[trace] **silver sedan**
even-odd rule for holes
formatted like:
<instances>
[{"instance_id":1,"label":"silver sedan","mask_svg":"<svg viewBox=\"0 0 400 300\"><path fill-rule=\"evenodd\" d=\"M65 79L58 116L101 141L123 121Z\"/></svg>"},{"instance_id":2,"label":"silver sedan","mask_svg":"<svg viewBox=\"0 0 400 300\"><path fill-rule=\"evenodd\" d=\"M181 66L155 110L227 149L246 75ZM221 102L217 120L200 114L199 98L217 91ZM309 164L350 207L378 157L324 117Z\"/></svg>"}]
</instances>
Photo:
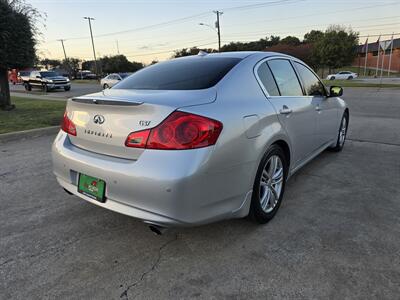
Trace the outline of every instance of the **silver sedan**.
<instances>
[{"instance_id":1,"label":"silver sedan","mask_svg":"<svg viewBox=\"0 0 400 300\"><path fill-rule=\"evenodd\" d=\"M339 152L344 146L349 120L349 111L344 101L339 98L343 93L340 87L326 88L315 73L302 61L283 54L268 52L231 52L233 53L207 54L176 59L156 64L141 70L111 88L95 94L74 98L68 101L61 130L55 140L52 149L54 173L59 183L67 192L99 206L140 219L156 228L172 226L192 226L229 218L242 218L250 215L257 223L265 223L273 218L281 204L287 180L299 169L327 148Z\"/></svg>"},{"instance_id":2,"label":"silver sedan","mask_svg":"<svg viewBox=\"0 0 400 300\"><path fill-rule=\"evenodd\" d=\"M100 83L103 88L103 89L107 89L113 86L121 81L131 74L132 73L112 73L101 79Z\"/></svg>"}]
</instances>

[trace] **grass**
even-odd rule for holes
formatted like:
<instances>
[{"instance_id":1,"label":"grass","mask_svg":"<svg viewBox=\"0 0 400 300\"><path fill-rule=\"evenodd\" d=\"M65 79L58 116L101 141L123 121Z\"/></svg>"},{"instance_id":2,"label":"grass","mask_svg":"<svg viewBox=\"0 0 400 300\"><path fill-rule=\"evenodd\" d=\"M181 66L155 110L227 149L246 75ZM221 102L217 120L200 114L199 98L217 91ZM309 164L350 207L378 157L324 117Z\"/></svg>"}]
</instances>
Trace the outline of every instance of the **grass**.
<instances>
[{"instance_id":1,"label":"grass","mask_svg":"<svg viewBox=\"0 0 400 300\"><path fill-rule=\"evenodd\" d=\"M61 121L65 109L66 101L61 101L43 100L23 98L24 97L11 97L11 102L17 106L13 111L0 111L0 134L31 129L40 128L51 126L59 125Z\"/></svg>"},{"instance_id":2,"label":"grass","mask_svg":"<svg viewBox=\"0 0 400 300\"><path fill-rule=\"evenodd\" d=\"M351 87L366 87L387 88L400 88L400 84L389 84L381 83L383 84L377 83L373 83L365 82L354 80L322 80L326 86L330 86Z\"/></svg>"}]
</instances>

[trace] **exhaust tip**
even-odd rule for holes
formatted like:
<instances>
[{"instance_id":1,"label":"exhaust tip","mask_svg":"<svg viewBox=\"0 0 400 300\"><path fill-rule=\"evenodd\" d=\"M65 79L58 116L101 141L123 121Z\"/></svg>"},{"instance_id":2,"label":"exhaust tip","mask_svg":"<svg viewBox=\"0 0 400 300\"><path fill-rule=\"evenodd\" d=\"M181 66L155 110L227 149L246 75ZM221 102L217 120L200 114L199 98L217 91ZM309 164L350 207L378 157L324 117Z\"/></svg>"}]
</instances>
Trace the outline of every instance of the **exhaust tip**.
<instances>
[{"instance_id":1,"label":"exhaust tip","mask_svg":"<svg viewBox=\"0 0 400 300\"><path fill-rule=\"evenodd\" d=\"M166 228L155 225L149 225L149 229L154 233L157 235L162 235L166 230Z\"/></svg>"}]
</instances>

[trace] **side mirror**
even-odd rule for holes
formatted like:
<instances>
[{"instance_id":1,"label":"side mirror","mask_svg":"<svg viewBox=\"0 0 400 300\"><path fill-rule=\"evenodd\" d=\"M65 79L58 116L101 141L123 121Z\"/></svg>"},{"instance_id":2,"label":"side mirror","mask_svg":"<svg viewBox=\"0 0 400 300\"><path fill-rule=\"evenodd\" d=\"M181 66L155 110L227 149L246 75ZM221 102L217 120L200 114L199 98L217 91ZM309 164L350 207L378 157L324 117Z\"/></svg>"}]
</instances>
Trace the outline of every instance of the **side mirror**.
<instances>
[{"instance_id":1,"label":"side mirror","mask_svg":"<svg viewBox=\"0 0 400 300\"><path fill-rule=\"evenodd\" d=\"M329 92L329 96L332 97L339 97L343 95L343 88L338 86L331 86Z\"/></svg>"}]
</instances>

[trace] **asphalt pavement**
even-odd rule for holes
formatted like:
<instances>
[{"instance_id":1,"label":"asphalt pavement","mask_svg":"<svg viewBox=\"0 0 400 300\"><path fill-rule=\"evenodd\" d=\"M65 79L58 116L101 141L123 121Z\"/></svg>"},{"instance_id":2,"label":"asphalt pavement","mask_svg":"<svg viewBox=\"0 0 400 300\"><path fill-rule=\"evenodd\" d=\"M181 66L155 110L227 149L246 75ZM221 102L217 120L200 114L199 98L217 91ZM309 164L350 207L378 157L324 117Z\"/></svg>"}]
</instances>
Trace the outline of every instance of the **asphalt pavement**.
<instances>
[{"instance_id":1,"label":"asphalt pavement","mask_svg":"<svg viewBox=\"0 0 400 300\"><path fill-rule=\"evenodd\" d=\"M388 89L346 88L344 98L348 101L351 112L349 138L342 153L325 152L296 174L288 183L283 203L276 217L268 224L261 226L244 219L226 221L195 228L171 229L161 236L155 236L141 221L106 210L66 194L57 184L51 170L50 146L54 135L0 144L0 299L7 299L399 299L400 292L400 90Z\"/></svg>"},{"instance_id":2,"label":"asphalt pavement","mask_svg":"<svg viewBox=\"0 0 400 300\"><path fill-rule=\"evenodd\" d=\"M90 83L77 83L71 82L71 91L58 90L54 90L47 92L42 91L41 89L37 89L33 88L31 92L25 91L24 85L20 84L14 85L10 85L10 91L12 96L43 99L56 100L65 100L69 98L78 96L97 92L102 90L100 84Z\"/></svg>"}]
</instances>

